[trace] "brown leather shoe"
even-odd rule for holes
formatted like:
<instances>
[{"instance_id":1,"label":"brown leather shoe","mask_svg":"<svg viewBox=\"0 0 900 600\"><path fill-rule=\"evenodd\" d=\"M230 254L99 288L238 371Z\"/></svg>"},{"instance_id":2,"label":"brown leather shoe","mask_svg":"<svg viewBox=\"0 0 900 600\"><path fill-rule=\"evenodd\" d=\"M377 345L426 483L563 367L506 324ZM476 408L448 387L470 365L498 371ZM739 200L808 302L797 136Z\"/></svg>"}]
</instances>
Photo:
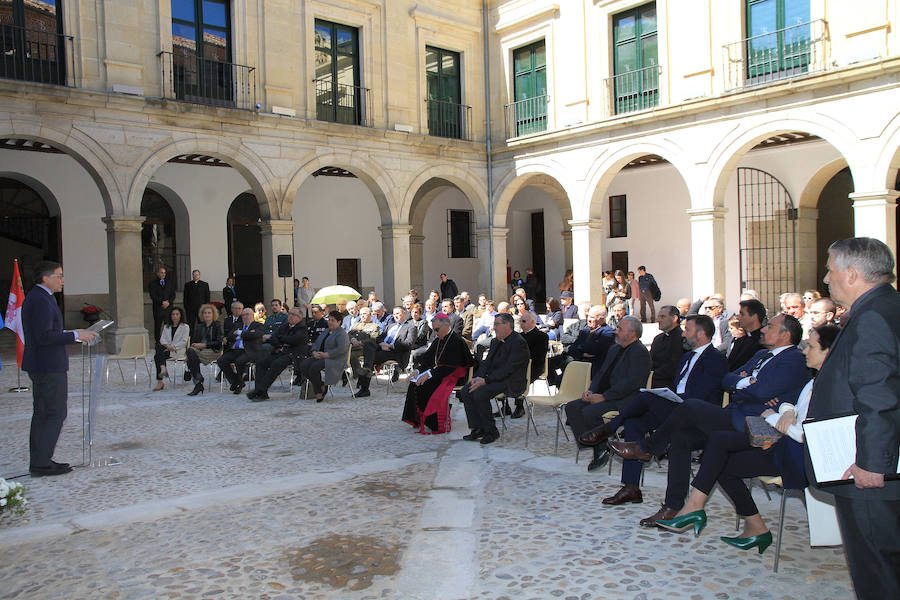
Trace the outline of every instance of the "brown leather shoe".
<instances>
[{"instance_id":1,"label":"brown leather shoe","mask_svg":"<svg viewBox=\"0 0 900 600\"><path fill-rule=\"evenodd\" d=\"M607 443L611 451L625 459L639 460L645 462L649 462L653 456L640 449L638 442L627 442L611 441Z\"/></svg>"},{"instance_id":2,"label":"brown leather shoe","mask_svg":"<svg viewBox=\"0 0 900 600\"><path fill-rule=\"evenodd\" d=\"M677 510L668 508L663 504L655 514L647 518L641 519L640 524L643 527L657 527L657 521L662 520L668 520L674 518L678 512Z\"/></svg>"},{"instance_id":3,"label":"brown leather shoe","mask_svg":"<svg viewBox=\"0 0 900 600\"><path fill-rule=\"evenodd\" d=\"M626 484L611 497L605 498L602 501L603 504L616 506L628 503L641 503L643 502L641 490L638 487L631 484Z\"/></svg>"},{"instance_id":4,"label":"brown leather shoe","mask_svg":"<svg viewBox=\"0 0 900 600\"><path fill-rule=\"evenodd\" d=\"M607 423L604 424L590 430L578 437L578 442L585 446L591 447L599 445L603 443L611 436L613 432Z\"/></svg>"}]
</instances>

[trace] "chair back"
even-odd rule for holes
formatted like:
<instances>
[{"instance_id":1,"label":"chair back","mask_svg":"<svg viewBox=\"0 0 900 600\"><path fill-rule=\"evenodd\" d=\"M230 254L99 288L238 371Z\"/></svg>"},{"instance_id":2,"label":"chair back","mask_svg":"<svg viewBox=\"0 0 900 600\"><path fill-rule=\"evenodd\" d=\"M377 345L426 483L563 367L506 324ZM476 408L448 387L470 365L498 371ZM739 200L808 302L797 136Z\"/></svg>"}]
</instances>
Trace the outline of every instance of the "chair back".
<instances>
[{"instance_id":1,"label":"chair back","mask_svg":"<svg viewBox=\"0 0 900 600\"><path fill-rule=\"evenodd\" d=\"M651 370L648 375L647 381L645 387L649 389L652 387L652 381L654 372L655 371Z\"/></svg>"},{"instance_id":2,"label":"chair back","mask_svg":"<svg viewBox=\"0 0 900 600\"><path fill-rule=\"evenodd\" d=\"M587 390L590 384L590 379L591 363L580 361L573 361L568 364L564 370L562 380L557 395L569 399L576 399L581 397L585 390Z\"/></svg>"},{"instance_id":3,"label":"chair back","mask_svg":"<svg viewBox=\"0 0 900 600\"><path fill-rule=\"evenodd\" d=\"M117 355L118 357L125 358L145 357L147 353L147 337L143 334L127 334L123 337L121 350Z\"/></svg>"}]
</instances>

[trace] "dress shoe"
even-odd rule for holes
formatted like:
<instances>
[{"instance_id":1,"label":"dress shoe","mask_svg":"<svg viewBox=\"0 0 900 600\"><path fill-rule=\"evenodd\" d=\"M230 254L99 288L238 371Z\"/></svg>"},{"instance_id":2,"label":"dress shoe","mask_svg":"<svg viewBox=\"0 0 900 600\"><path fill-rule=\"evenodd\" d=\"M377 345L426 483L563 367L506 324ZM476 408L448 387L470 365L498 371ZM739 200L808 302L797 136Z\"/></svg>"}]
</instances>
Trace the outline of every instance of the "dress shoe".
<instances>
[{"instance_id":1,"label":"dress shoe","mask_svg":"<svg viewBox=\"0 0 900 600\"><path fill-rule=\"evenodd\" d=\"M204 386L202 382L195 384L194 389L186 395L191 396L197 396L198 394L202 394L204 391Z\"/></svg>"},{"instance_id":2,"label":"dress shoe","mask_svg":"<svg viewBox=\"0 0 900 600\"><path fill-rule=\"evenodd\" d=\"M399 380L400 372L399 368L395 367L392 374L391 379L391 383L395 383Z\"/></svg>"},{"instance_id":3,"label":"dress shoe","mask_svg":"<svg viewBox=\"0 0 900 600\"><path fill-rule=\"evenodd\" d=\"M603 498L602 504L616 506L629 503L642 503L643 501L641 490L636 485L626 484L611 497Z\"/></svg>"},{"instance_id":4,"label":"dress shoe","mask_svg":"<svg viewBox=\"0 0 900 600\"><path fill-rule=\"evenodd\" d=\"M303 385L303 381L301 377L300 376L296 376L292 381L292 385L296 387L299 387Z\"/></svg>"},{"instance_id":5,"label":"dress shoe","mask_svg":"<svg viewBox=\"0 0 900 600\"><path fill-rule=\"evenodd\" d=\"M371 396L370 390L368 389L361 389L356 392L355 397L359 398L360 397L367 397Z\"/></svg>"},{"instance_id":6,"label":"dress shoe","mask_svg":"<svg viewBox=\"0 0 900 600\"><path fill-rule=\"evenodd\" d=\"M673 519L677 514L677 510L669 508L662 504L660 508L655 514L640 521L640 526L645 527L656 527L658 520Z\"/></svg>"},{"instance_id":7,"label":"dress shoe","mask_svg":"<svg viewBox=\"0 0 900 600\"><path fill-rule=\"evenodd\" d=\"M152 391L157 392L155 391L160 391L164 389L164 384L163 380L157 380L157 384L153 387Z\"/></svg>"},{"instance_id":8,"label":"dress shoe","mask_svg":"<svg viewBox=\"0 0 900 600\"><path fill-rule=\"evenodd\" d=\"M604 424L590 430L579 436L578 441L581 444L585 446L597 446L603 443L614 433L607 423Z\"/></svg>"},{"instance_id":9,"label":"dress shoe","mask_svg":"<svg viewBox=\"0 0 900 600\"><path fill-rule=\"evenodd\" d=\"M594 457L588 465L587 469L589 472L601 468L606 465L609 460L610 456L610 452L604 448Z\"/></svg>"},{"instance_id":10,"label":"dress shoe","mask_svg":"<svg viewBox=\"0 0 900 600\"><path fill-rule=\"evenodd\" d=\"M496 427L491 430L486 431L482 437L481 436L480 443L483 445L491 444L492 443L499 439L500 435L499 431Z\"/></svg>"},{"instance_id":11,"label":"dress shoe","mask_svg":"<svg viewBox=\"0 0 900 600\"><path fill-rule=\"evenodd\" d=\"M651 460L652 456L641 449L638 442L629 442L609 441L608 446L612 452L625 459L638 460L645 462L649 462Z\"/></svg>"},{"instance_id":12,"label":"dress shoe","mask_svg":"<svg viewBox=\"0 0 900 600\"><path fill-rule=\"evenodd\" d=\"M254 402L261 402L266 401L270 399L266 391L256 392L251 400Z\"/></svg>"},{"instance_id":13,"label":"dress shoe","mask_svg":"<svg viewBox=\"0 0 900 600\"><path fill-rule=\"evenodd\" d=\"M485 435L485 431L480 428L475 428L468 434L463 436L462 439L468 441L476 441Z\"/></svg>"},{"instance_id":14,"label":"dress shoe","mask_svg":"<svg viewBox=\"0 0 900 600\"><path fill-rule=\"evenodd\" d=\"M738 537L721 537L720 539L726 543L733 546L744 550L748 550L757 547L760 555L772 544L773 537L770 531L754 536L744 538Z\"/></svg>"},{"instance_id":15,"label":"dress shoe","mask_svg":"<svg viewBox=\"0 0 900 600\"><path fill-rule=\"evenodd\" d=\"M255 389L247 393L247 398L251 400L255 398L257 394L257 392Z\"/></svg>"},{"instance_id":16,"label":"dress shoe","mask_svg":"<svg viewBox=\"0 0 900 600\"><path fill-rule=\"evenodd\" d=\"M512 413L511 418L513 419L517 419L523 417L525 414L525 410L523 406L516 406L515 410Z\"/></svg>"},{"instance_id":17,"label":"dress shoe","mask_svg":"<svg viewBox=\"0 0 900 600\"><path fill-rule=\"evenodd\" d=\"M45 467L29 466L29 472L32 477L52 476L61 475L72 471L72 467L67 465L52 463L48 466Z\"/></svg>"},{"instance_id":18,"label":"dress shoe","mask_svg":"<svg viewBox=\"0 0 900 600\"><path fill-rule=\"evenodd\" d=\"M658 519L656 523L658 527L679 533L687 530L693 527L695 536L698 536L707 523L707 515L703 509L677 516L671 519Z\"/></svg>"},{"instance_id":19,"label":"dress shoe","mask_svg":"<svg viewBox=\"0 0 900 600\"><path fill-rule=\"evenodd\" d=\"M192 375L191 371L185 370L184 374L183 375L183 379L186 383L187 382L191 381Z\"/></svg>"},{"instance_id":20,"label":"dress shoe","mask_svg":"<svg viewBox=\"0 0 900 600\"><path fill-rule=\"evenodd\" d=\"M232 386L232 391L235 395L239 395L242 391L244 387L244 381Z\"/></svg>"},{"instance_id":21,"label":"dress shoe","mask_svg":"<svg viewBox=\"0 0 900 600\"><path fill-rule=\"evenodd\" d=\"M345 371L343 372L342 373L342 386L345 387L348 385L348 379L346 371Z\"/></svg>"},{"instance_id":22,"label":"dress shoe","mask_svg":"<svg viewBox=\"0 0 900 600\"><path fill-rule=\"evenodd\" d=\"M51 465L55 466L58 468L70 468L71 465L68 463L59 463L55 461L51 460Z\"/></svg>"}]
</instances>

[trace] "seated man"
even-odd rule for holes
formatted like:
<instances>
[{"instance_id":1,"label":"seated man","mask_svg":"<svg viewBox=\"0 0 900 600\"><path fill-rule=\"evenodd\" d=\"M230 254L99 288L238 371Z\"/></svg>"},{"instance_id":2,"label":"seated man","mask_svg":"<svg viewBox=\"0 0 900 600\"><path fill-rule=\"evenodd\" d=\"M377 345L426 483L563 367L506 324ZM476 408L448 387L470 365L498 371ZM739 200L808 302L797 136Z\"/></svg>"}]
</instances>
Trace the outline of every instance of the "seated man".
<instances>
[{"instance_id":1,"label":"seated man","mask_svg":"<svg viewBox=\"0 0 900 600\"><path fill-rule=\"evenodd\" d=\"M549 344L549 338L547 333L538 329L536 316L531 312L526 312L520 318L519 324L522 329L522 335L528 344L531 363L531 369L529 381L529 385L535 381L543 374L544 366ZM525 414L523 397L516 397L514 410L511 415L514 419L521 418ZM504 398L503 410L509 414L508 401ZM500 416L499 413L493 416Z\"/></svg>"},{"instance_id":2,"label":"seated man","mask_svg":"<svg viewBox=\"0 0 900 600\"><path fill-rule=\"evenodd\" d=\"M341 327L342 317L338 311L331 311L327 320L327 330L317 338L313 344L311 356L303 360L299 367L300 371L312 385L315 396L316 402L322 402L327 391L329 385L334 385L341 380L341 375L344 371L349 349L349 340L347 332ZM323 384L322 371L324 371L324 386Z\"/></svg>"},{"instance_id":3,"label":"seated man","mask_svg":"<svg viewBox=\"0 0 900 600\"><path fill-rule=\"evenodd\" d=\"M491 330L496 312L496 307L493 300L485 300L485 306L483 311L478 315L479 308L472 313L475 318L473 325L473 331L472 336L473 342L477 342L482 334L490 335Z\"/></svg>"},{"instance_id":4,"label":"seated man","mask_svg":"<svg viewBox=\"0 0 900 600\"><path fill-rule=\"evenodd\" d=\"M416 336L412 348L412 352L410 358L411 363L419 356L427 351L432 337L433 330L431 325L423 316L423 309L421 304L413 304L410 310L410 322L416 329Z\"/></svg>"},{"instance_id":5,"label":"seated man","mask_svg":"<svg viewBox=\"0 0 900 600\"><path fill-rule=\"evenodd\" d=\"M608 412L621 409L638 394L640 388L645 386L650 370L650 355L645 346L641 343L642 325L638 318L631 316L622 317L615 333L615 343L607 353L605 360L580 399L574 399L566 404L565 409L568 423L577 439L585 432L603 423L602 415ZM587 470L596 469L606 462L607 457L601 455L599 447L594 447L594 457Z\"/></svg>"},{"instance_id":6,"label":"seated man","mask_svg":"<svg viewBox=\"0 0 900 600\"><path fill-rule=\"evenodd\" d=\"M615 342L615 330L605 324L607 312L605 307L601 305L595 305L589 309L587 319L587 326L582 329L575 340L562 354L550 358L548 365L549 370L548 379L552 385L558 386L566 366L574 360L592 363L591 376L593 377L603 362L609 349Z\"/></svg>"},{"instance_id":7,"label":"seated man","mask_svg":"<svg viewBox=\"0 0 900 600\"><path fill-rule=\"evenodd\" d=\"M657 313L657 321L660 332L652 341L650 350L652 377L651 387L656 388L669 387L677 374L684 350L680 316L677 307L667 305L660 307Z\"/></svg>"},{"instance_id":8,"label":"seated man","mask_svg":"<svg viewBox=\"0 0 900 600\"><path fill-rule=\"evenodd\" d=\"M271 346L272 351L266 354L256 363L257 371L254 389L247 394L248 399L257 402L268 400L267 390L282 371L290 364L294 364L296 369L299 364L308 354L308 334L298 307L293 307L287 314L287 320L273 334L265 334L261 337L265 345Z\"/></svg>"},{"instance_id":9,"label":"seated man","mask_svg":"<svg viewBox=\"0 0 900 600\"><path fill-rule=\"evenodd\" d=\"M346 304L347 315L343 317L342 326L348 333L352 328L360 319L359 312L356 301L350 300Z\"/></svg>"},{"instance_id":10,"label":"seated man","mask_svg":"<svg viewBox=\"0 0 900 600\"><path fill-rule=\"evenodd\" d=\"M263 333L270 335L276 331L281 325L287 321L288 315L283 311L281 299L273 299L270 304L271 308L271 312L267 316L264 323L265 332Z\"/></svg>"},{"instance_id":11,"label":"seated man","mask_svg":"<svg viewBox=\"0 0 900 600\"><path fill-rule=\"evenodd\" d=\"M392 321L391 315L387 313L384 304L380 301L376 301L371 305L372 313L372 322L378 324L381 332L383 332L388 324Z\"/></svg>"},{"instance_id":12,"label":"seated man","mask_svg":"<svg viewBox=\"0 0 900 600\"><path fill-rule=\"evenodd\" d=\"M473 312L466 309L466 298L461 294L455 297L453 301L456 311L463 323L461 335L467 342L472 342L473 323L474 321Z\"/></svg>"},{"instance_id":13,"label":"seated man","mask_svg":"<svg viewBox=\"0 0 900 600\"><path fill-rule=\"evenodd\" d=\"M393 309L393 321L375 341L366 341L363 345L363 358L362 375L358 378L359 390L355 396L364 397L370 396L369 386L372 374L376 365L380 365L389 360L395 360L401 368L407 363L418 333L416 326L408 321L406 310L398 306ZM401 370L395 367L392 377L392 381L397 381Z\"/></svg>"},{"instance_id":14,"label":"seated man","mask_svg":"<svg viewBox=\"0 0 900 600\"><path fill-rule=\"evenodd\" d=\"M516 398L527 390L526 372L529 359L528 344L522 336L513 330L514 324L512 315L500 312L495 318L494 328L496 337L492 341L486 359L482 361L474 378L461 389L458 395L464 404L468 422L471 432L462 438L468 441L481 440L481 444L491 444L500 437L492 413L491 401L495 395L502 393Z\"/></svg>"},{"instance_id":15,"label":"seated man","mask_svg":"<svg viewBox=\"0 0 900 600\"><path fill-rule=\"evenodd\" d=\"M559 298L564 319L574 319L578 318L578 307L573 302L573 295L571 291L562 291Z\"/></svg>"},{"instance_id":16,"label":"seated man","mask_svg":"<svg viewBox=\"0 0 900 600\"><path fill-rule=\"evenodd\" d=\"M620 321L626 316L626 306L624 302L620 301L615 301L612 305L609 312L611 312L612 316L608 317L607 322L609 326L615 329Z\"/></svg>"},{"instance_id":17,"label":"seated man","mask_svg":"<svg viewBox=\"0 0 900 600\"><path fill-rule=\"evenodd\" d=\"M746 334L734 342L727 353L729 371L734 371L749 360L762 347L761 343L762 327L766 319L766 308L760 301L753 299L740 301L738 317L741 327Z\"/></svg>"},{"instance_id":18,"label":"seated man","mask_svg":"<svg viewBox=\"0 0 900 600\"><path fill-rule=\"evenodd\" d=\"M320 306L313 304L310 310L312 317L307 324L310 340L314 343L318 336L327 330L327 325L326 312L322 310Z\"/></svg>"},{"instance_id":19,"label":"seated man","mask_svg":"<svg viewBox=\"0 0 900 600\"><path fill-rule=\"evenodd\" d=\"M692 350L682 356L674 381L667 387L683 399L698 398L716 406L721 406L722 396L721 382L727 371L727 359L714 348L711 342L715 327L713 321L706 315L693 315L685 318L684 340ZM642 392L626 406L610 422L586 432L577 440L583 445L595 447L604 445L608 437L614 434L621 425L625 425L625 441L637 441L668 418L679 404L651 392ZM641 461L627 460L623 463L622 478L623 487L613 496L603 500L603 504L614 505L642 502L642 495L639 485L642 469ZM600 456L608 456L608 450L603 449Z\"/></svg>"},{"instance_id":20,"label":"seated man","mask_svg":"<svg viewBox=\"0 0 900 600\"><path fill-rule=\"evenodd\" d=\"M241 312L241 323L235 326L225 338L229 348L217 359L217 364L229 383L231 391L235 394L239 394L244 386L243 380L244 370L247 363L259 360L262 356L261 340L263 335L264 325L254 320L254 310L248 307Z\"/></svg>"},{"instance_id":21,"label":"seated man","mask_svg":"<svg viewBox=\"0 0 900 600\"><path fill-rule=\"evenodd\" d=\"M354 377L358 378L367 374L362 369L363 348L366 341L376 341L380 334L380 326L372 321L372 313L370 308L363 306L359 311L360 320L352 327L348 333L349 341L351 347L350 352L350 365L352 369Z\"/></svg>"},{"instance_id":22,"label":"seated man","mask_svg":"<svg viewBox=\"0 0 900 600\"><path fill-rule=\"evenodd\" d=\"M769 350L761 350L737 371L727 374L723 379L722 388L732 391L731 401L725 409L700 399L688 399L677 407L652 435L637 442L608 442L612 451L626 459L649 460L653 455L660 456L669 452L668 481L664 504L657 513L641 521L642 526L656 527L656 521L673 518L683 506L688 490L690 475L691 451L704 448L712 431L736 429L743 432L745 415L759 415L768 408L776 408L789 395L796 395L809 379L804 356L796 346L802 335L802 327L797 319L789 315L780 314L770 320L762 332L763 342Z\"/></svg>"},{"instance_id":23,"label":"seated man","mask_svg":"<svg viewBox=\"0 0 900 600\"><path fill-rule=\"evenodd\" d=\"M444 433L450 430L448 399L458 380L467 375L467 368L473 364L472 356L463 340L451 330L449 317L441 312L433 317L431 324L435 334L434 342L421 354L415 360L415 368L410 374L410 383L408 388L402 416L403 421L419 429L422 434L426 426L434 433Z\"/></svg>"}]
</instances>

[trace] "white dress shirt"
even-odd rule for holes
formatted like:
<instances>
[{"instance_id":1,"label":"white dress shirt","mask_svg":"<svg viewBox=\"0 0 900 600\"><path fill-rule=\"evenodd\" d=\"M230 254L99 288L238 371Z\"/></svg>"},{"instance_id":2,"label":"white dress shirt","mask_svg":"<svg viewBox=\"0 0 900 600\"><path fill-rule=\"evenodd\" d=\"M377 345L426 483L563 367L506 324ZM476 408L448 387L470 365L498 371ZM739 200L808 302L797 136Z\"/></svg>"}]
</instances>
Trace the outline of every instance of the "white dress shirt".
<instances>
[{"instance_id":1,"label":"white dress shirt","mask_svg":"<svg viewBox=\"0 0 900 600\"><path fill-rule=\"evenodd\" d=\"M712 345L712 341L694 349L691 356L688 360L687 370L684 375L680 380L675 390L678 395L683 394L686 388L686 384L692 370L699 357L706 348Z\"/></svg>"}]
</instances>

